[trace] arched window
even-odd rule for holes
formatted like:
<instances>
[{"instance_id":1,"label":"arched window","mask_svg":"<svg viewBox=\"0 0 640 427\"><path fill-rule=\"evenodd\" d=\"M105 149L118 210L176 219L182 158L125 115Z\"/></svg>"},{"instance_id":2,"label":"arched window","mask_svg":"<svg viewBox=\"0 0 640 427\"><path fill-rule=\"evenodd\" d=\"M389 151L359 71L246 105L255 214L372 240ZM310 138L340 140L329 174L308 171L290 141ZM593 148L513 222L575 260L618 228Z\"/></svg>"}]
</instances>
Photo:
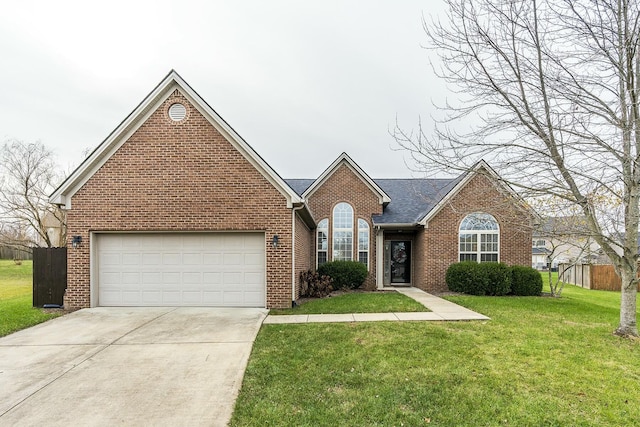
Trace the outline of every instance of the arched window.
<instances>
[{"instance_id":1,"label":"arched window","mask_svg":"<svg viewBox=\"0 0 640 427\"><path fill-rule=\"evenodd\" d=\"M327 257L328 255L328 220L326 218L318 222L317 229L317 265L318 267L328 261Z\"/></svg>"},{"instance_id":2,"label":"arched window","mask_svg":"<svg viewBox=\"0 0 640 427\"><path fill-rule=\"evenodd\" d=\"M368 270L369 264L369 226L367 222L362 219L358 219L358 261L364 264Z\"/></svg>"},{"instance_id":3,"label":"arched window","mask_svg":"<svg viewBox=\"0 0 640 427\"><path fill-rule=\"evenodd\" d=\"M333 212L333 237L332 241L333 253L332 261L351 261L353 258L353 208L347 203L342 202L335 206Z\"/></svg>"},{"instance_id":4,"label":"arched window","mask_svg":"<svg viewBox=\"0 0 640 427\"><path fill-rule=\"evenodd\" d=\"M459 232L459 261L499 262L499 225L495 218L491 215L486 213L477 212L468 215L461 221Z\"/></svg>"}]
</instances>

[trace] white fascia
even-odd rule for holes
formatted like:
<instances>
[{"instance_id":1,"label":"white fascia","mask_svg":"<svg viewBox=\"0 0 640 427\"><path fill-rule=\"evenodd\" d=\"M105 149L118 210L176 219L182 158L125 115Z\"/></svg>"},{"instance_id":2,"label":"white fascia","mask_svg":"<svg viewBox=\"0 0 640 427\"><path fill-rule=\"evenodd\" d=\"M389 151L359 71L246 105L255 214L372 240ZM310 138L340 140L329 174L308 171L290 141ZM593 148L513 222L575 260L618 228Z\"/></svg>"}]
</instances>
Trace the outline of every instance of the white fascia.
<instances>
[{"instance_id":1,"label":"white fascia","mask_svg":"<svg viewBox=\"0 0 640 427\"><path fill-rule=\"evenodd\" d=\"M138 106L89 156L50 196L50 202L62 206L66 209L71 209L71 198L104 164L159 107L177 88L201 114L264 176L286 199L288 208L293 208L294 203L303 203L303 199L299 197L269 165L226 123L173 69L167 76Z\"/></svg>"},{"instance_id":2,"label":"white fascia","mask_svg":"<svg viewBox=\"0 0 640 427\"><path fill-rule=\"evenodd\" d=\"M338 168L342 164L344 164L352 170L355 174L359 176L364 183L378 196L379 204L388 204L391 200L389 196L355 163L344 151L305 191L302 196L306 199L329 178Z\"/></svg>"}]
</instances>

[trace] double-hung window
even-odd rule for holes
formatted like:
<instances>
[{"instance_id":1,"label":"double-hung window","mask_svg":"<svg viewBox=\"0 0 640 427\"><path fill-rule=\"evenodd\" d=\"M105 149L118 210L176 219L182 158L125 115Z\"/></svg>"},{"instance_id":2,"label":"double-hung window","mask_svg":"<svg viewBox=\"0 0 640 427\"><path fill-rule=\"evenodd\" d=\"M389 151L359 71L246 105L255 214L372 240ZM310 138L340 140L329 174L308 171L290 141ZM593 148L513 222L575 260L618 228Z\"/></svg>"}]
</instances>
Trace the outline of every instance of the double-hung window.
<instances>
[{"instance_id":1,"label":"double-hung window","mask_svg":"<svg viewBox=\"0 0 640 427\"><path fill-rule=\"evenodd\" d=\"M369 226L367 222L362 219L358 219L358 261L364 264L368 270L369 264L368 265L369 258Z\"/></svg>"},{"instance_id":2,"label":"double-hung window","mask_svg":"<svg viewBox=\"0 0 640 427\"><path fill-rule=\"evenodd\" d=\"M328 261L328 220L326 218L318 222L317 229L317 265L318 267Z\"/></svg>"}]
</instances>

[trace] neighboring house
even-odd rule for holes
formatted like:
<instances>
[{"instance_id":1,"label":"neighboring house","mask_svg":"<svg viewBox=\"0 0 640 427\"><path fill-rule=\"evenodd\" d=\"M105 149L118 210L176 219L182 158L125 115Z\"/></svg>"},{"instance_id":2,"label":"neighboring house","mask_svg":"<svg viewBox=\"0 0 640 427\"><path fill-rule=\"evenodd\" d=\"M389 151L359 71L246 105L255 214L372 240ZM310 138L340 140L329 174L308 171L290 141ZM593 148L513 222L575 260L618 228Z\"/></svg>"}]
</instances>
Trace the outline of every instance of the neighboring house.
<instances>
[{"instance_id":1,"label":"neighboring house","mask_svg":"<svg viewBox=\"0 0 640 427\"><path fill-rule=\"evenodd\" d=\"M591 236L584 217L576 216L542 218L540 225L534 229L532 239L532 266L540 270L551 268L553 270L557 269L559 264L588 263L596 262L601 252L599 246Z\"/></svg>"},{"instance_id":2,"label":"neighboring house","mask_svg":"<svg viewBox=\"0 0 640 427\"><path fill-rule=\"evenodd\" d=\"M534 245L532 249L532 267L539 270L546 270L549 268L551 263L549 257L551 255L551 251L545 247L546 241L537 239L539 240L534 239ZM535 245L541 244L541 242L545 242L541 247Z\"/></svg>"},{"instance_id":3,"label":"neighboring house","mask_svg":"<svg viewBox=\"0 0 640 427\"><path fill-rule=\"evenodd\" d=\"M67 209L68 241L68 285L64 303L67 307L161 305L286 307L299 298L299 273L331 260L357 260L368 266L367 288L382 288L389 285L412 285L431 292L446 291L444 276L448 266L459 260L497 261L528 266L531 258L531 213L517 195L482 161L472 171L454 179L372 179L346 153L339 156L317 179L284 180L173 70L52 195L51 201Z\"/></svg>"},{"instance_id":4,"label":"neighboring house","mask_svg":"<svg viewBox=\"0 0 640 427\"><path fill-rule=\"evenodd\" d=\"M65 226L64 222L51 212L46 212L42 219L42 226L46 231L48 237L53 247L63 247L66 243ZM42 237L40 244L43 246L47 246Z\"/></svg>"}]
</instances>

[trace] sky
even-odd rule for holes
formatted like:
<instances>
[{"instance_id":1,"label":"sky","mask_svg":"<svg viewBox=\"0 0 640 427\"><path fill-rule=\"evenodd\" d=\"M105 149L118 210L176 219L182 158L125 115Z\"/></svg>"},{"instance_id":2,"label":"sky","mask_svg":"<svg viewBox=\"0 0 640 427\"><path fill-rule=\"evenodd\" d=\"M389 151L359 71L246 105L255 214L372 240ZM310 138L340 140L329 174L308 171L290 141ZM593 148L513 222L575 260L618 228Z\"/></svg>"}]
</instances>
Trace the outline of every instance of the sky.
<instances>
[{"instance_id":1,"label":"sky","mask_svg":"<svg viewBox=\"0 0 640 427\"><path fill-rule=\"evenodd\" d=\"M22 0L3 3L0 19L0 76L4 82L0 103L0 141L16 139L28 142L39 140L55 152L59 165L69 171L83 160L83 154L99 145L173 68L284 178L316 178L343 152L347 152L372 178L419 177L407 153L400 150L390 133L397 121L405 130L416 129L420 116L429 127L430 117L438 114L434 104L442 105L448 94L444 84L434 76L430 63L434 54L422 48L427 43L421 21L441 9L440 0L366 1L232 1L164 0L158 1L114 0L107 2Z\"/></svg>"}]
</instances>

